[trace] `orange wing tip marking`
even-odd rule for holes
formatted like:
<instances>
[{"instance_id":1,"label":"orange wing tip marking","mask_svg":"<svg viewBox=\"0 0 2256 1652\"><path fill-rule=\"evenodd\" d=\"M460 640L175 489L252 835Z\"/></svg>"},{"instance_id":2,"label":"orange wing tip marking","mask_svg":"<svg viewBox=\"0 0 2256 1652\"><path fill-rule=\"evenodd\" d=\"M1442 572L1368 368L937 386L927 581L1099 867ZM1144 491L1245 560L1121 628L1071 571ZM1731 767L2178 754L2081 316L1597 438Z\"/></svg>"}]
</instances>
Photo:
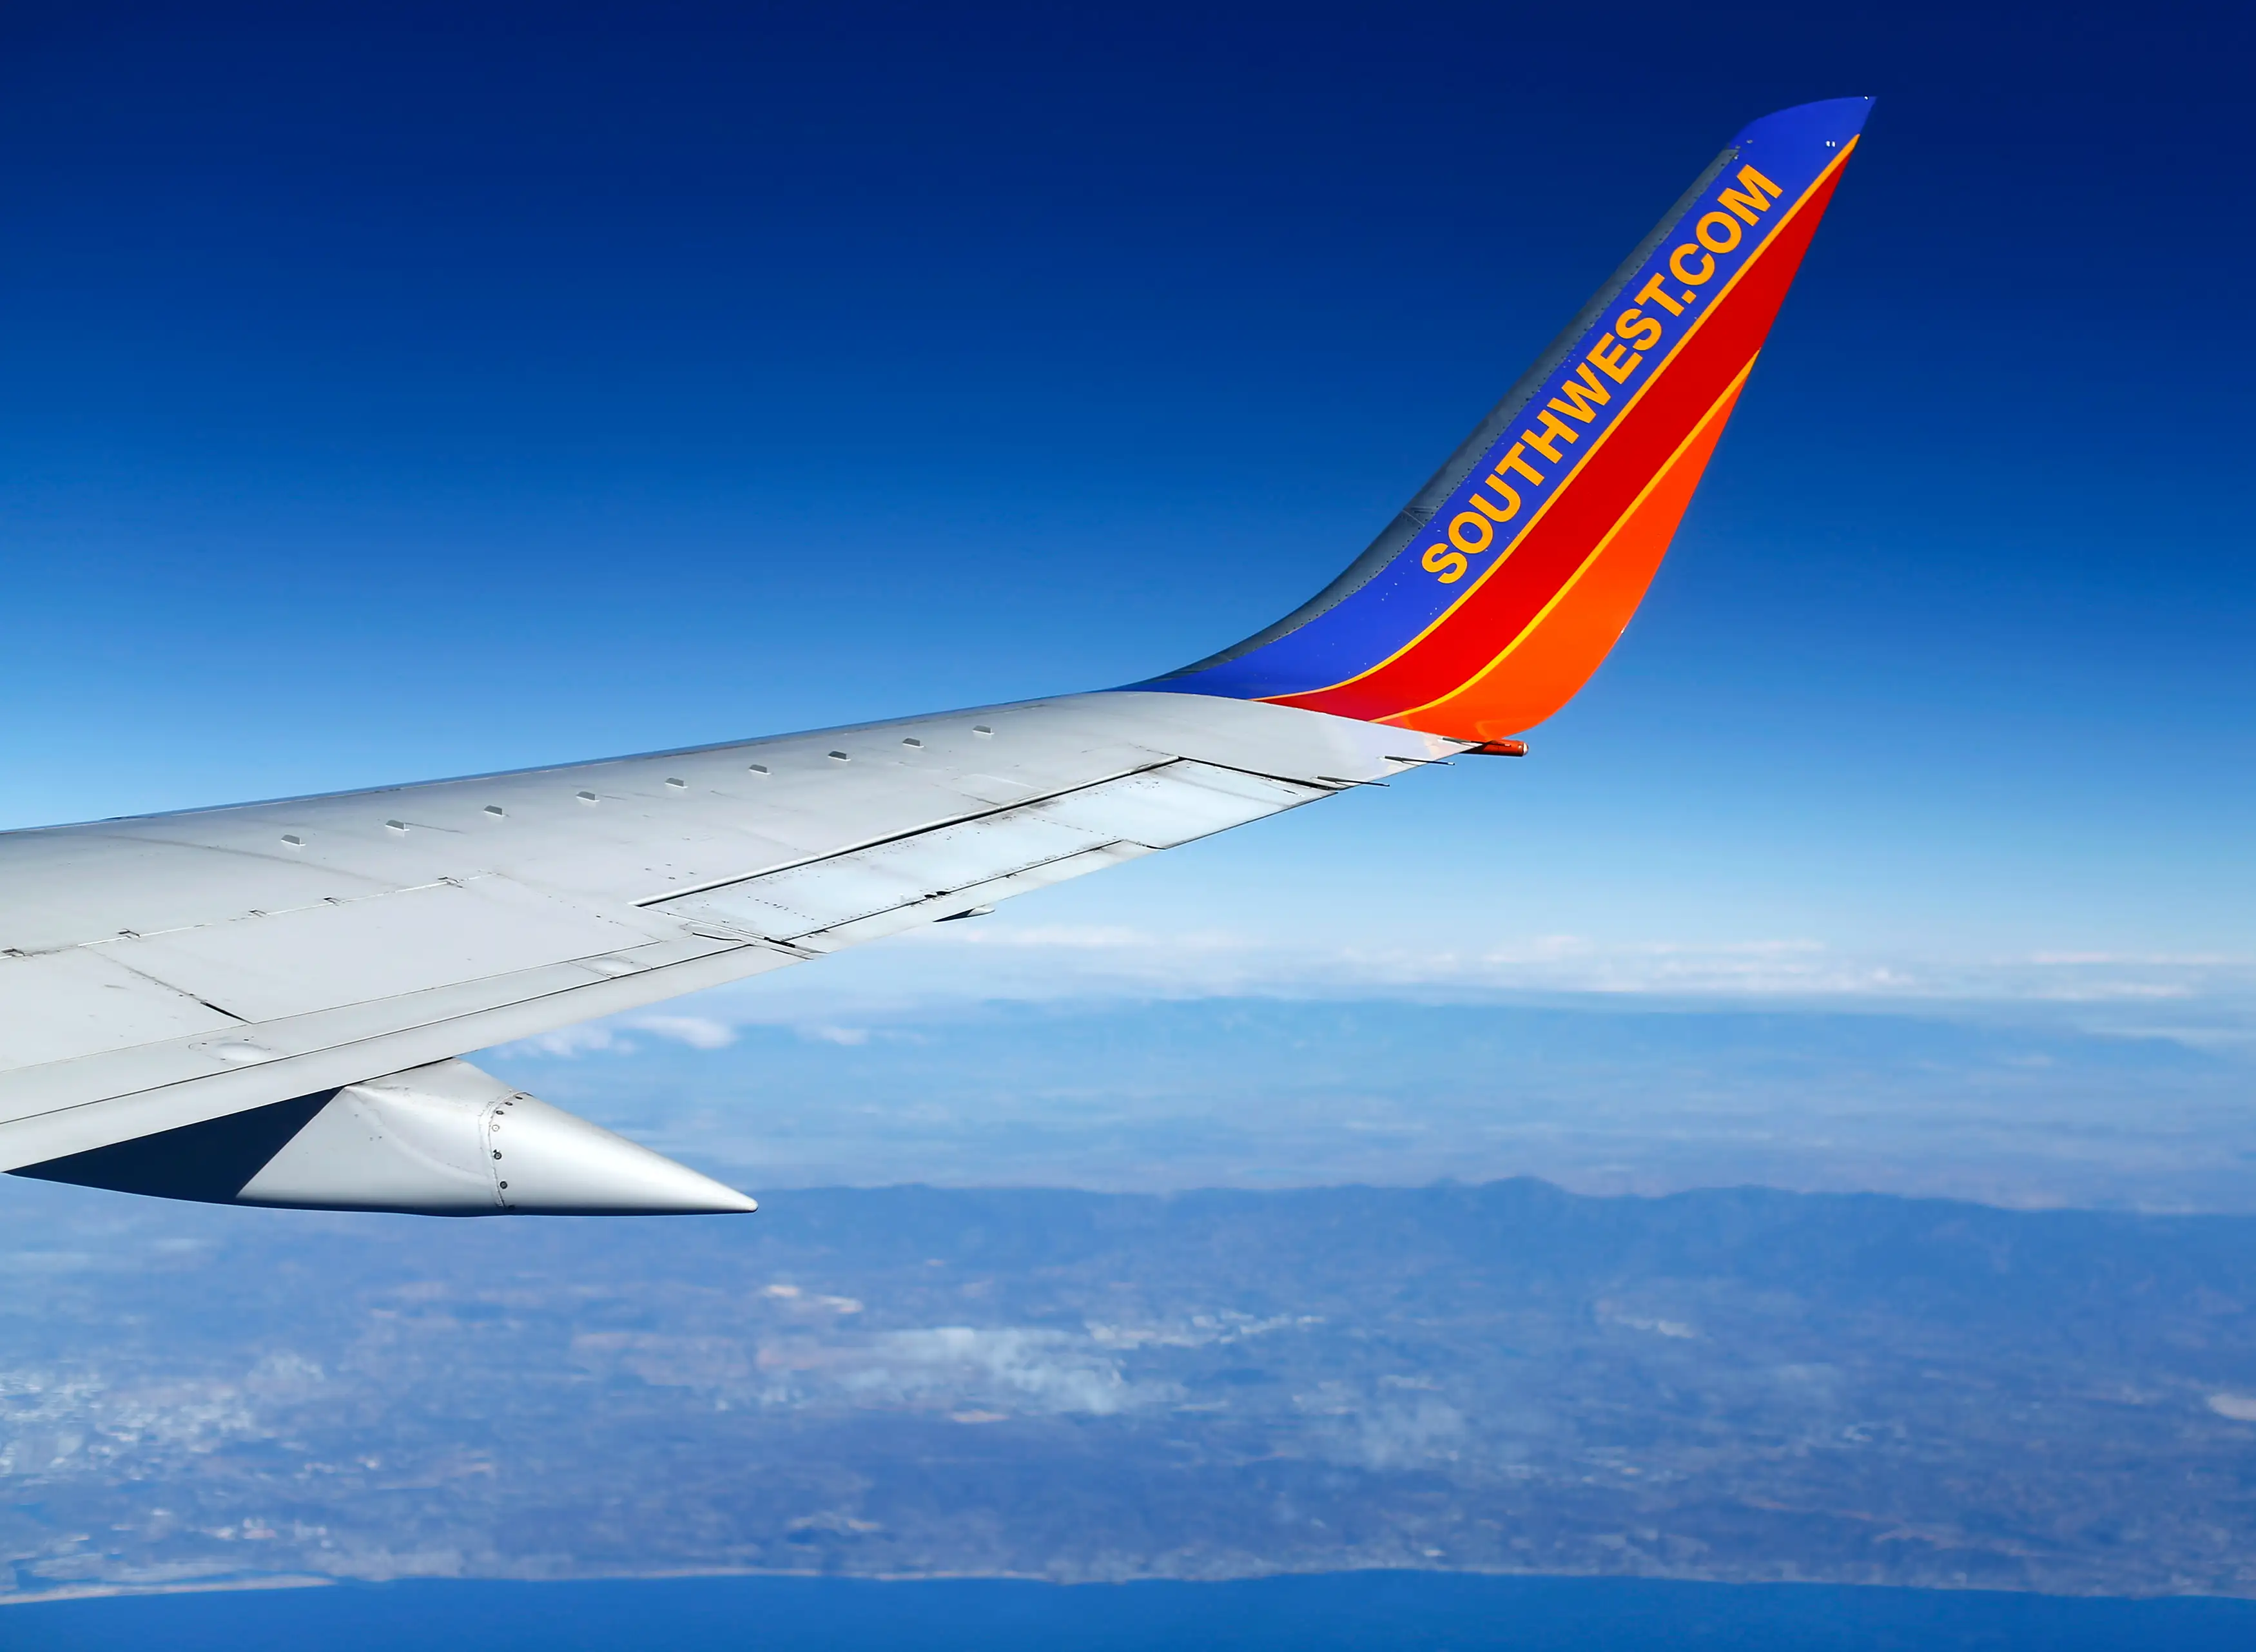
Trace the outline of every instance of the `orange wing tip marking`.
<instances>
[{"instance_id":1,"label":"orange wing tip marking","mask_svg":"<svg viewBox=\"0 0 2256 1652\"><path fill-rule=\"evenodd\" d=\"M1380 721L1484 740L1541 723L1572 698L1612 650L1644 597L1754 364L1751 360L1575 572L1520 632L1468 681L1434 701Z\"/></svg>"},{"instance_id":2,"label":"orange wing tip marking","mask_svg":"<svg viewBox=\"0 0 2256 1652\"><path fill-rule=\"evenodd\" d=\"M1519 758L1527 754L1528 747L1526 742L1519 739L1498 739L1488 741L1470 748L1463 755L1472 755Z\"/></svg>"}]
</instances>

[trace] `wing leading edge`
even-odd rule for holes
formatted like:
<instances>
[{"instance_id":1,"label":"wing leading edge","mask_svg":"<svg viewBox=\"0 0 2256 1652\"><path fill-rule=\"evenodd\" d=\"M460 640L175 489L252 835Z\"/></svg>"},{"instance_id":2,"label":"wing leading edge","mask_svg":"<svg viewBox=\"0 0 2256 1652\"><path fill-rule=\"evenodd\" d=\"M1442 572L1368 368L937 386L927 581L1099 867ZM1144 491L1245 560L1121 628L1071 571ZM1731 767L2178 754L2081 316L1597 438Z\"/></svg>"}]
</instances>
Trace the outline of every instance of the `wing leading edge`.
<instances>
[{"instance_id":1,"label":"wing leading edge","mask_svg":"<svg viewBox=\"0 0 2256 1652\"><path fill-rule=\"evenodd\" d=\"M1740 391L1870 106L1861 99L1802 106L1748 127L1359 561L1308 605L1221 655L1132 688L565 767L0 835L0 1170L182 1198L438 1213L751 1210L751 1200L480 1074L461 1054L814 958L1308 803L1519 731L1559 709L1604 658L1640 600Z\"/></svg>"}]
</instances>

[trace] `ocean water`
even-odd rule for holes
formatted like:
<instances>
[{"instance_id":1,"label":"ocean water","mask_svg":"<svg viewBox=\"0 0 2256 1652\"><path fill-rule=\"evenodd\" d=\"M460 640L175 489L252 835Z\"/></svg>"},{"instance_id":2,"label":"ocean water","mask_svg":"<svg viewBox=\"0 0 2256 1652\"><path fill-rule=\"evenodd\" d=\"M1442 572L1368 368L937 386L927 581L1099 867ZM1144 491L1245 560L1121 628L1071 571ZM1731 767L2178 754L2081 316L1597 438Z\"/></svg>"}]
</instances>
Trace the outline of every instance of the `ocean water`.
<instances>
[{"instance_id":1,"label":"ocean water","mask_svg":"<svg viewBox=\"0 0 2256 1652\"><path fill-rule=\"evenodd\" d=\"M1667 1648L1794 1652L2078 1652L2166 1647L2175 1652L2239 1652L2256 1644L2256 1601L2210 1599L2085 1599L1993 1592L1366 1572L1207 1584L1162 1582L1066 1586L998 1579L888 1582L834 1578L722 1578L532 1584L446 1581L60 1601L0 1608L0 1647L10 1652L874 1652L928 1648L937 1652L1124 1652L1195 1647L1268 1652L1411 1648L1421 1652L1667 1652Z\"/></svg>"}]
</instances>

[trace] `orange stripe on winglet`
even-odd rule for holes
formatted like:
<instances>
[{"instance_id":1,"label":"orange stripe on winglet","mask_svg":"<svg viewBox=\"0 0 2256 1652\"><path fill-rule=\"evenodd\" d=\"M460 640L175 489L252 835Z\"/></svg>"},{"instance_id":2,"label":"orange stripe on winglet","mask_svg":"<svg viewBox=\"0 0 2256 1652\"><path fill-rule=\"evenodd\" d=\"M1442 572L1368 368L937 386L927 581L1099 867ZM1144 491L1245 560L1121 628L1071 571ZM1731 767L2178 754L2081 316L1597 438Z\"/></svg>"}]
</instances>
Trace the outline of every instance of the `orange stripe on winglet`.
<instances>
[{"instance_id":1,"label":"orange stripe on winglet","mask_svg":"<svg viewBox=\"0 0 2256 1652\"><path fill-rule=\"evenodd\" d=\"M1488 741L1528 730L1560 710L1589 680L1620 639L1656 573L1753 366L1752 359L1683 443L1544 611L1477 676L1461 688L1420 708L1379 719L1382 723L1467 739Z\"/></svg>"}]
</instances>

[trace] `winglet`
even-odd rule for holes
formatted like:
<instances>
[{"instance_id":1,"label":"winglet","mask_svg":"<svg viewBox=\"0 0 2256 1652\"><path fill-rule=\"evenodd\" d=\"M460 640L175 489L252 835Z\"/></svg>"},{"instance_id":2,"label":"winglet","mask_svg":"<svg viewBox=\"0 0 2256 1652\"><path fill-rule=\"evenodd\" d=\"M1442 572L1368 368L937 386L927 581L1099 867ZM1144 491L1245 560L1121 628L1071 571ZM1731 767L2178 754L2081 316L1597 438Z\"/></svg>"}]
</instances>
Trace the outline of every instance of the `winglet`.
<instances>
[{"instance_id":1,"label":"winglet","mask_svg":"<svg viewBox=\"0 0 2256 1652\"><path fill-rule=\"evenodd\" d=\"M1273 626L1205 661L1135 687L1267 701L1484 743L1523 731L1559 710L1604 661L1641 601L1724 428L1871 109L1869 97L1806 103L1747 126L1375 543L1322 594Z\"/></svg>"}]
</instances>

